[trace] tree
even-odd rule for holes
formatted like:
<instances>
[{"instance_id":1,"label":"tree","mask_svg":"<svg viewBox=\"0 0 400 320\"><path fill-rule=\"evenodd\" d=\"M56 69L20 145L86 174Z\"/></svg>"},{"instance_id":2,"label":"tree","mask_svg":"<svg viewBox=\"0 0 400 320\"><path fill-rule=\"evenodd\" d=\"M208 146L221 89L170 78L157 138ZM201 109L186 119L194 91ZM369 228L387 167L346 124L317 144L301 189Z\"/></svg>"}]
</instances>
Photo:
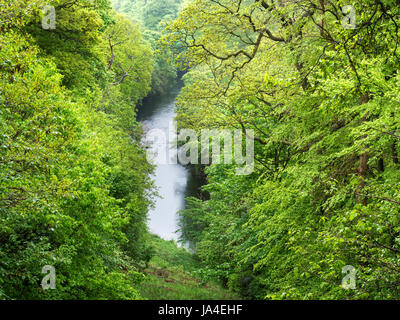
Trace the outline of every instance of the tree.
<instances>
[{"instance_id":1,"label":"tree","mask_svg":"<svg viewBox=\"0 0 400 320\"><path fill-rule=\"evenodd\" d=\"M13 299L136 299L141 297L134 287L144 276L138 270L149 258L149 246L146 219L147 209L151 202L151 182L149 178L152 168L146 161L140 142L140 128L133 118L127 124L127 116L134 114L135 103L150 87L151 61L148 47L131 48L140 42L140 32L133 30L138 39L130 38L123 51L117 53L117 63L126 63L126 54L132 54L138 64L145 64L139 73L143 78L137 88L115 87L112 97L103 93L114 70L107 71L108 48L105 41L114 19L121 30L127 27L122 18L115 19L107 1L53 1L57 11L57 28L53 30L40 30L41 7L46 3L40 1L8 3L0 0L0 14L7 17L2 20L0 42L0 279L0 298ZM42 268L47 265L54 266L57 275L56 290L45 291L41 288ZM101 106L105 99L111 112L105 113ZM126 101L121 110L116 107L120 100ZM129 97L136 91L138 96Z\"/></svg>"},{"instance_id":2,"label":"tree","mask_svg":"<svg viewBox=\"0 0 400 320\"><path fill-rule=\"evenodd\" d=\"M243 213L237 216L236 206L222 211L225 218L218 219L219 211L207 213L209 227L201 232L199 246L205 241L209 249L221 243L221 236L211 237L225 222L236 216L232 223L238 227L227 229L228 241L223 251L232 253L224 261L235 267L226 276L233 288L244 290L241 284L251 272L251 279L245 293L258 298L341 298L346 297L369 298L387 298L399 296L396 290L397 228L387 213L398 214L397 182L398 178L398 112L397 108L398 54L397 26L400 12L388 1L357 1L353 7L357 15L357 29L344 29L341 21L345 18L340 1L265 1L195 0L188 3L178 18L168 26L164 42L186 49L177 53L176 61L191 69L185 80L186 85L178 101L178 120L181 127L198 129L219 127L253 129L255 133L257 171L247 180L251 187L235 197L235 202L248 204ZM340 288L342 267L351 264L357 269L360 280L356 291L345 291ZM236 180L211 169L208 177L212 189ZM221 205L221 189L216 189L203 207L212 208ZM211 251L204 251L203 260L209 262Z\"/></svg>"}]
</instances>

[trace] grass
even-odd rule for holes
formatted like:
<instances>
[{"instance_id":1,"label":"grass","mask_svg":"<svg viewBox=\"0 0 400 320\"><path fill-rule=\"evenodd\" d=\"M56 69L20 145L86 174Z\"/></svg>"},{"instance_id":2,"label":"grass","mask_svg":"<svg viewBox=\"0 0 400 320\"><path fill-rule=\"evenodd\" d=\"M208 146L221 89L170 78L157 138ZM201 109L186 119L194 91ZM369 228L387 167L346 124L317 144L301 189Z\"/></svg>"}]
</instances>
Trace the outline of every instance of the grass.
<instances>
[{"instance_id":1,"label":"grass","mask_svg":"<svg viewBox=\"0 0 400 320\"><path fill-rule=\"evenodd\" d=\"M184 248L179 248L174 241L166 241L154 235L154 245L156 249L154 257L150 260L148 268L145 270L146 276L146 280L140 284L139 289L141 294L145 299L154 300L227 300L240 299L240 297L224 288L218 283L204 283L198 278L190 274L199 268L200 264L191 253Z\"/></svg>"}]
</instances>

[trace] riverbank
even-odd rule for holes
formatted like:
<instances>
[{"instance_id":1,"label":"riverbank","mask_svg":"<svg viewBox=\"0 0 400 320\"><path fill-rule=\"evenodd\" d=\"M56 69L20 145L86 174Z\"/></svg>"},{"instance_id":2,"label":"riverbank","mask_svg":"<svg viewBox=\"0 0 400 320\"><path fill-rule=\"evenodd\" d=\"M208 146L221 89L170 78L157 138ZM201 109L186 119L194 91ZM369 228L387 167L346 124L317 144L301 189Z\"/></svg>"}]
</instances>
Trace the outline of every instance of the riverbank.
<instances>
[{"instance_id":1,"label":"riverbank","mask_svg":"<svg viewBox=\"0 0 400 320\"><path fill-rule=\"evenodd\" d=\"M151 240L154 251L145 271L145 279L139 286L140 295L145 299L156 300L215 300L220 299L227 300L240 298L222 287L220 283L202 279L201 274L202 267L196 256L177 244L181 235L178 230L182 229L184 233L185 226L181 223L179 211L186 208L186 197L201 197L201 186L205 181L204 173L199 166L185 166L178 164L163 164L155 163L156 167L152 178L160 196L155 200L155 206L149 212L149 228L152 233ZM175 110L175 100L183 84L179 82L168 94L148 97L139 108L137 118L143 125L145 134L151 130L160 130L167 138L171 133L171 126L176 115ZM170 146L166 143L161 150L169 154ZM158 141L146 141L149 148Z\"/></svg>"},{"instance_id":2,"label":"riverbank","mask_svg":"<svg viewBox=\"0 0 400 320\"><path fill-rule=\"evenodd\" d=\"M220 283L216 282L203 281L199 275L199 270L201 270L201 266L195 255L191 254L184 248L178 247L174 241L166 241L153 234L152 239L155 250L154 255L145 271L146 278L138 287L140 293L143 298L153 300L204 300L236 300L241 298L227 289L224 289Z\"/></svg>"}]
</instances>

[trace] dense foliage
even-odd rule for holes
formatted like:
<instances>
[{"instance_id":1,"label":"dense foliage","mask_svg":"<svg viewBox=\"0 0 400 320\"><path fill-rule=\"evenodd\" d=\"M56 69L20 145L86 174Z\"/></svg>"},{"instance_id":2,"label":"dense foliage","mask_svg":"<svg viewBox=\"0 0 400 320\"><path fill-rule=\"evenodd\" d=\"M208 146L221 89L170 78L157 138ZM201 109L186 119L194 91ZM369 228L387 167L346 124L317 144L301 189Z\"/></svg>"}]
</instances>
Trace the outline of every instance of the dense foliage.
<instances>
[{"instance_id":1,"label":"dense foliage","mask_svg":"<svg viewBox=\"0 0 400 320\"><path fill-rule=\"evenodd\" d=\"M400 12L398 0L357 0L350 4L343 0L165 0L112 0L114 11L109 0L0 0L0 299L141 299L138 289L152 297L172 294L164 282L173 281L180 296L186 296L188 276L192 285L219 281L243 297L262 299L399 299L400 219L400 165L399 161L400 117L399 31ZM153 199L152 169L141 145L142 128L135 118L137 104L150 93L164 93L177 78L177 67L189 72L184 76L185 85L178 99L177 118L179 129L240 129L247 140L246 129L255 130L255 171L248 175L237 175L235 165L212 164L204 168L208 183L203 187L204 199L189 198L181 216L181 239L192 244L196 256L150 235L146 223L146 216ZM54 266L57 278L57 290L44 290L41 284L44 266ZM345 265L356 269L356 287L348 291L342 287ZM205 288L193 293L194 297L226 296L227 290ZM51 9L52 5L56 14L55 26L51 26ZM171 280L159 273L170 270Z\"/></svg>"},{"instance_id":2,"label":"dense foliage","mask_svg":"<svg viewBox=\"0 0 400 320\"><path fill-rule=\"evenodd\" d=\"M177 53L177 61L192 69L185 77L185 86L179 98L178 119L180 127L196 129L210 128L251 129L255 130L255 172L247 176L237 176L233 166L213 165L207 168L209 200L189 199L189 208L182 212L184 238L193 242L204 266L202 272L207 276L220 278L230 287L251 298L296 299L330 299L353 298L386 299L399 298L400 208L400 166L399 161L400 117L399 31L400 17L399 1L390 0L368 0L352 1L356 23L350 19L352 8L343 9L347 1L303 0L289 1L237 0L192 0L183 9L179 17L169 25L164 40L166 45L186 49ZM347 291L342 288L342 267L350 265L356 269L356 289Z\"/></svg>"},{"instance_id":3,"label":"dense foliage","mask_svg":"<svg viewBox=\"0 0 400 320\"><path fill-rule=\"evenodd\" d=\"M135 120L134 105L149 93L153 65L151 48L143 42L139 28L112 10L107 0L94 1L86 0L56 0L49 3L41 0L16 1L0 0L0 299L132 299L141 297L135 287L143 276L139 271L151 257L146 224L146 214L150 201L152 188L149 174L152 170L139 143L141 129ZM41 286L42 268L47 265L55 266L58 289L44 291ZM42 8L48 4L54 6L56 11L56 29L42 27L42 20L48 12Z\"/></svg>"},{"instance_id":4,"label":"dense foliage","mask_svg":"<svg viewBox=\"0 0 400 320\"><path fill-rule=\"evenodd\" d=\"M144 37L151 45L156 54L155 59L154 70L152 80L152 94L165 94L174 86L177 76L177 70L171 62L172 57L170 52L170 48L160 48L159 41L166 23L176 18L181 7L183 0L165 0L161 1L157 0L112 0L113 4L117 11L125 14L135 21L139 23Z\"/></svg>"}]
</instances>

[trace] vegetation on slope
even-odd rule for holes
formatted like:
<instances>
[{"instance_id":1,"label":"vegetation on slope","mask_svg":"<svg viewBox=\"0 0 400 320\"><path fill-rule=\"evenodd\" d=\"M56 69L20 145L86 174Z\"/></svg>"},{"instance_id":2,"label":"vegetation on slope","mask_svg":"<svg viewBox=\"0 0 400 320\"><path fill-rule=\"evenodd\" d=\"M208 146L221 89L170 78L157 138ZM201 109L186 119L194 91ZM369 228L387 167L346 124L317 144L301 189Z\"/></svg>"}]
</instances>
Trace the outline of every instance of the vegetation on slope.
<instances>
[{"instance_id":1,"label":"vegetation on slope","mask_svg":"<svg viewBox=\"0 0 400 320\"><path fill-rule=\"evenodd\" d=\"M162 300L221 300L240 299L240 297L226 289L222 288L221 283L205 279L198 271L200 267L200 263L196 256L192 254L182 247L178 247L174 241L168 241L161 239L157 236L152 236L154 250L154 254L145 271L146 277L144 281L139 285L139 290L142 296L147 299Z\"/></svg>"},{"instance_id":2,"label":"vegetation on slope","mask_svg":"<svg viewBox=\"0 0 400 320\"><path fill-rule=\"evenodd\" d=\"M12 299L132 299L141 297L135 287L141 266L148 262L150 250L146 220L147 208L150 204L152 185L148 175L152 170L140 145L140 129L134 118L134 105L149 93L152 68L152 49L142 42L139 28L114 12L108 1L58 0L50 3L56 8L56 29L42 29L45 0L13 1L1 0L0 5L0 244L0 297ZM44 276L41 272L45 265L51 265L56 269L57 290L42 290L40 283Z\"/></svg>"},{"instance_id":3,"label":"vegetation on slope","mask_svg":"<svg viewBox=\"0 0 400 320\"><path fill-rule=\"evenodd\" d=\"M175 60L190 68L178 104L178 126L196 130L221 128L255 131L255 171L247 176L236 176L234 166L214 165L207 167L209 200L191 199L191 206L181 214L186 222L182 233L193 242L207 272L227 283L229 287L251 298L292 299L385 299L398 298L400 237L399 221L400 195L399 139L400 135L399 94L399 48L398 27L400 20L398 1L386 0L353 1L350 8L342 1L193 0L188 2L177 19L168 26L164 39L165 46L181 48ZM343 268L348 265L356 269L356 289L347 291L342 288Z\"/></svg>"}]
</instances>

